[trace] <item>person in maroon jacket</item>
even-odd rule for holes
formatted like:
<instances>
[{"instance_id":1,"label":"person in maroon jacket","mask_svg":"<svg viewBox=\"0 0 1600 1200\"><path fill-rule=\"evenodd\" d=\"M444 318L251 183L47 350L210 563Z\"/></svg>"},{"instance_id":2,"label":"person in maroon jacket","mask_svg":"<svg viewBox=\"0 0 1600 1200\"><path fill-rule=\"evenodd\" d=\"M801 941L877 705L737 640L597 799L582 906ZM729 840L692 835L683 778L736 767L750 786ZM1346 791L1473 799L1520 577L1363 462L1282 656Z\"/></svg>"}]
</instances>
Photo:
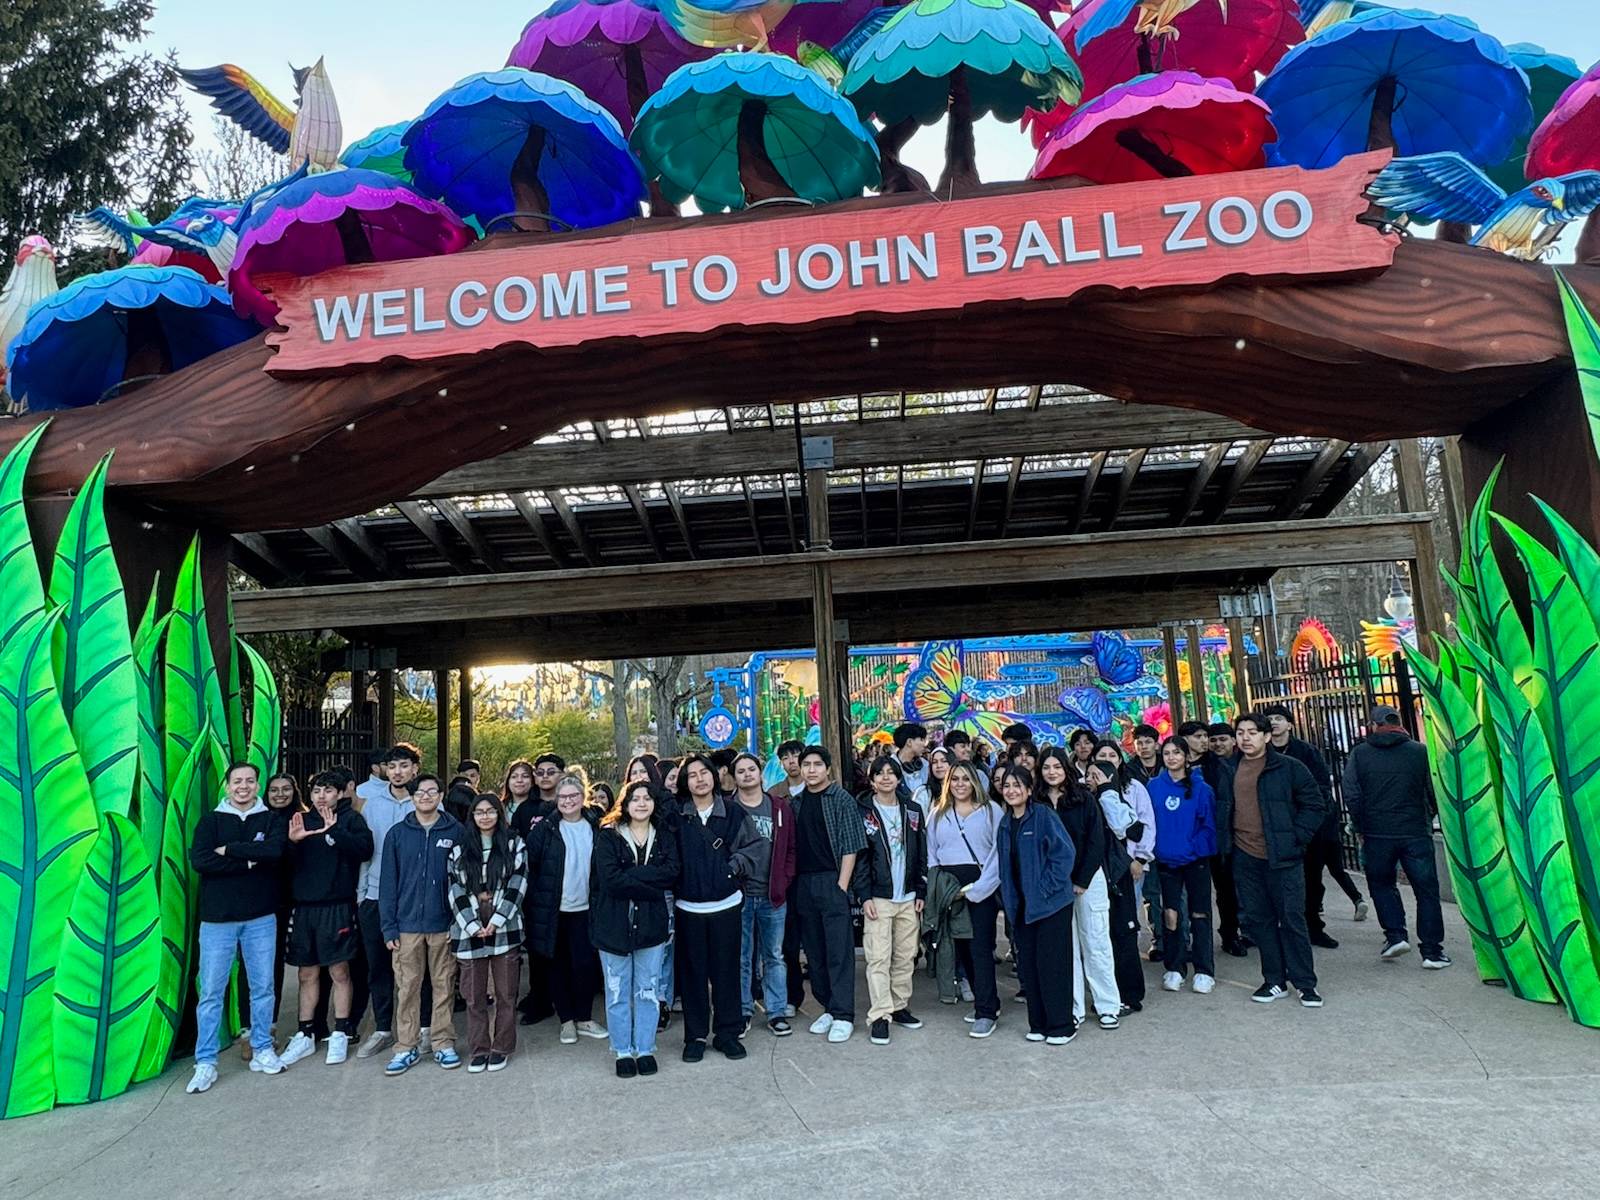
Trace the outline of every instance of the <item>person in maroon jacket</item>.
<instances>
[{"instance_id":1,"label":"person in maroon jacket","mask_svg":"<svg viewBox=\"0 0 1600 1200\"><path fill-rule=\"evenodd\" d=\"M762 788L762 765L755 755L741 752L732 763L737 798L746 810L746 817L763 836L766 854L760 855L762 869L754 871L744 879L746 897L742 910L741 1000L746 1034L751 1026L753 1007L753 973L758 951L764 1005L768 1028L776 1037L788 1036L793 1031L785 1015L788 996L787 971L782 953L787 912L785 901L795 870L794 816L786 799L776 792L768 794Z\"/></svg>"}]
</instances>

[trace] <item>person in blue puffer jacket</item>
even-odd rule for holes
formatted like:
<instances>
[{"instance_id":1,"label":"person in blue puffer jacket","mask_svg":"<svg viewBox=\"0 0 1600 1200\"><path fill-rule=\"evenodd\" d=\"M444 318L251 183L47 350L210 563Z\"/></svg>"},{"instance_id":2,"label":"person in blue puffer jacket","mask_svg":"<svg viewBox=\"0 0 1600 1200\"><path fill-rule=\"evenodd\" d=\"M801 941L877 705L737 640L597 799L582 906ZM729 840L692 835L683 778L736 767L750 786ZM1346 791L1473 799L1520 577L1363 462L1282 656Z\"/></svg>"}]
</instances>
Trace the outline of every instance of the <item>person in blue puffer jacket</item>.
<instances>
[{"instance_id":1,"label":"person in blue puffer jacket","mask_svg":"<svg viewBox=\"0 0 1600 1200\"><path fill-rule=\"evenodd\" d=\"M1047 804L1033 802L1034 780L1027 768L1013 764L999 771L999 790L1007 812L997 832L996 847L1003 903L1009 920L1029 1016L1027 1040L1065 1046L1076 1034L1073 1013L1073 905L1076 889L1072 881L1075 856L1073 844L1058 816Z\"/></svg>"},{"instance_id":2,"label":"person in blue puffer jacket","mask_svg":"<svg viewBox=\"0 0 1600 1200\"><path fill-rule=\"evenodd\" d=\"M1210 861L1217 851L1215 795L1198 769L1189 766L1187 748L1183 740L1173 736L1161 744L1160 757L1164 769L1148 782L1156 823L1155 856L1161 883L1163 935L1164 991L1181 991L1188 961L1195 967L1193 991L1206 995L1214 989L1214 952L1211 929L1212 891ZM1185 946L1180 919L1187 891L1189 946Z\"/></svg>"}]
</instances>

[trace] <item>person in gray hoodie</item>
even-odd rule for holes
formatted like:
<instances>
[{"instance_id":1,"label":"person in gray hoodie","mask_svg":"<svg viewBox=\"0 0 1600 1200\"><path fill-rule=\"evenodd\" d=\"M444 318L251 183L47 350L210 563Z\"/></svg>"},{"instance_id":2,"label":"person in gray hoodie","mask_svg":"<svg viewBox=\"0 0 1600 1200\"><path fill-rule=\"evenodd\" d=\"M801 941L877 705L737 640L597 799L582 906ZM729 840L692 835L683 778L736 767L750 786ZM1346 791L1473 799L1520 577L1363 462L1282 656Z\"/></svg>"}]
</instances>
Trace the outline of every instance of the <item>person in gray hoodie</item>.
<instances>
[{"instance_id":1,"label":"person in gray hoodie","mask_svg":"<svg viewBox=\"0 0 1600 1200\"><path fill-rule=\"evenodd\" d=\"M386 947L392 952L396 982L395 1051L385 1069L387 1074L401 1075L419 1060L420 1025L419 1012L423 975L431 976L433 1003L430 1025L434 1060L444 1069L458 1068L462 1062L454 1047L452 1006L457 968L449 933L455 916L448 897L450 853L465 834L463 826L442 809L443 792L437 776L421 775L417 780L413 811L389 831L383 843L379 902L381 926Z\"/></svg>"}]
</instances>

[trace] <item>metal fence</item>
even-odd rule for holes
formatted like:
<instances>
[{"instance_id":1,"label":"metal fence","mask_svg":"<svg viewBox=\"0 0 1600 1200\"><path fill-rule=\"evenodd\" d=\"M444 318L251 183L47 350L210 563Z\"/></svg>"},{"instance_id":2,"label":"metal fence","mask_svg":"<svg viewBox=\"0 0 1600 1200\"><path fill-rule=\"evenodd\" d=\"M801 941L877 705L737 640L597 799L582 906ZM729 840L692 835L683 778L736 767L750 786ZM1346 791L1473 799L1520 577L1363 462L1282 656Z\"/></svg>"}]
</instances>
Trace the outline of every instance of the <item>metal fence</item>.
<instances>
[{"instance_id":1,"label":"metal fence","mask_svg":"<svg viewBox=\"0 0 1600 1200\"><path fill-rule=\"evenodd\" d=\"M355 771L358 781L367 779L367 755L377 744L376 705L361 704L336 713L317 708L290 708L285 711L283 745L281 759L282 769L304 782L317 773L338 766L346 766Z\"/></svg>"},{"instance_id":2,"label":"metal fence","mask_svg":"<svg viewBox=\"0 0 1600 1200\"><path fill-rule=\"evenodd\" d=\"M1297 734L1321 751L1332 773L1333 793L1341 815L1341 836L1347 869L1359 867L1359 843L1350 825L1342 791L1342 775L1352 747L1366 734L1368 713L1378 703L1392 704L1399 712L1407 731L1414 737L1420 733L1420 699L1401 653L1384 659L1368 658L1357 652L1330 663L1314 663L1301 670L1269 675L1267 662L1257 657L1249 660L1250 694L1255 707L1278 703L1290 710Z\"/></svg>"}]
</instances>

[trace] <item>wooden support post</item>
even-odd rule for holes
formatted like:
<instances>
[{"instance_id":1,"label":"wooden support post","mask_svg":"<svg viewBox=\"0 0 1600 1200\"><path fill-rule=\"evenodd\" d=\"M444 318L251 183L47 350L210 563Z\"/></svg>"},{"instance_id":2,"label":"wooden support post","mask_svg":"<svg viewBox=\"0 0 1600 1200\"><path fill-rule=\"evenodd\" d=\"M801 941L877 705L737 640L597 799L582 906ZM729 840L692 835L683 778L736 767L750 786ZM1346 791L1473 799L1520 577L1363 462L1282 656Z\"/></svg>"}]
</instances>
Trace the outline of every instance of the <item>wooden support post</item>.
<instances>
[{"instance_id":1,"label":"wooden support post","mask_svg":"<svg viewBox=\"0 0 1600 1200\"><path fill-rule=\"evenodd\" d=\"M839 685L841 670L834 633L835 627L832 564L825 561L812 566L812 593L813 637L816 653L819 700L819 724L823 744L833 756L836 778L842 778L846 767ZM812 467L805 470L807 505L808 549L813 552L827 552L832 550L828 508L827 467Z\"/></svg>"},{"instance_id":2,"label":"wooden support post","mask_svg":"<svg viewBox=\"0 0 1600 1200\"><path fill-rule=\"evenodd\" d=\"M380 747L392 746L395 740L395 690L394 671L391 667L377 671L378 691L378 713L377 740Z\"/></svg>"},{"instance_id":3,"label":"wooden support post","mask_svg":"<svg viewBox=\"0 0 1600 1200\"><path fill-rule=\"evenodd\" d=\"M459 669L459 759L473 758L473 688L471 668L464 666Z\"/></svg>"},{"instance_id":4,"label":"wooden support post","mask_svg":"<svg viewBox=\"0 0 1600 1200\"><path fill-rule=\"evenodd\" d=\"M1261 649L1267 664L1267 675L1276 675L1279 671L1279 646L1276 613L1269 584L1258 585L1257 591L1262 601L1261 607L1263 615L1261 621L1262 640Z\"/></svg>"},{"instance_id":5,"label":"wooden support post","mask_svg":"<svg viewBox=\"0 0 1600 1200\"><path fill-rule=\"evenodd\" d=\"M1459 436L1444 438L1441 447L1441 458L1443 478L1445 486L1446 514L1453 541L1453 550L1458 556L1463 545L1468 512L1476 496L1467 496Z\"/></svg>"},{"instance_id":6,"label":"wooden support post","mask_svg":"<svg viewBox=\"0 0 1600 1200\"><path fill-rule=\"evenodd\" d=\"M449 758L451 714L450 672L448 668L439 668L434 671L436 699L436 735L434 771L442 776L448 769L446 765Z\"/></svg>"},{"instance_id":7,"label":"wooden support post","mask_svg":"<svg viewBox=\"0 0 1600 1200\"><path fill-rule=\"evenodd\" d=\"M1203 627L1198 624L1191 624L1186 631L1187 654L1191 678L1191 692L1193 700L1193 719L1209 723L1209 707L1206 693L1202 641Z\"/></svg>"},{"instance_id":8,"label":"wooden support post","mask_svg":"<svg viewBox=\"0 0 1600 1200\"><path fill-rule=\"evenodd\" d=\"M1410 565L1413 600L1419 646L1427 647L1427 633L1444 631L1444 593L1438 570L1439 563L1431 527L1415 530L1416 554ZM1402 439L1394 442L1401 507L1408 512L1422 513L1431 511L1425 489L1425 473L1418 442L1414 439Z\"/></svg>"},{"instance_id":9,"label":"wooden support post","mask_svg":"<svg viewBox=\"0 0 1600 1200\"><path fill-rule=\"evenodd\" d=\"M353 668L350 673L350 711L352 727L358 727L360 723L366 701L366 688L367 672L359 668Z\"/></svg>"},{"instance_id":10,"label":"wooden support post","mask_svg":"<svg viewBox=\"0 0 1600 1200\"><path fill-rule=\"evenodd\" d=\"M1172 727L1174 731L1185 720L1182 689L1180 685L1175 630L1172 625L1164 625L1162 631L1165 671Z\"/></svg>"},{"instance_id":11,"label":"wooden support post","mask_svg":"<svg viewBox=\"0 0 1600 1200\"><path fill-rule=\"evenodd\" d=\"M1251 708L1244 624L1241 618L1232 617L1227 620L1229 639L1229 651L1233 680L1235 704L1234 718Z\"/></svg>"}]
</instances>

